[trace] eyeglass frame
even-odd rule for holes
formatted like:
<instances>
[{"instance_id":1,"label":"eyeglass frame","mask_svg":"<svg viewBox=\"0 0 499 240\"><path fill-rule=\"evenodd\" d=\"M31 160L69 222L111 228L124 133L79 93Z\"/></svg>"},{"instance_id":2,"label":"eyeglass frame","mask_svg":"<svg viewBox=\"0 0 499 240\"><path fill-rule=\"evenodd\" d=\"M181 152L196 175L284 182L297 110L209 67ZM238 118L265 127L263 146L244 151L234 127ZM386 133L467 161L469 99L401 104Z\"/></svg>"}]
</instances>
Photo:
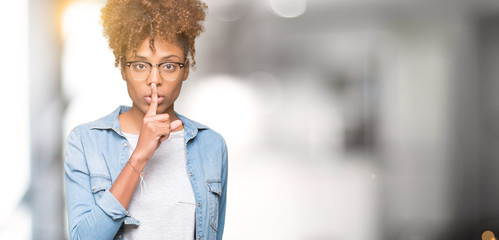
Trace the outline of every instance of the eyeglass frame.
<instances>
[{"instance_id":1,"label":"eyeglass frame","mask_svg":"<svg viewBox=\"0 0 499 240\"><path fill-rule=\"evenodd\" d=\"M168 63L173 63L178 64L178 65L181 71L184 68L187 63L187 59L184 63L171 61L168 61L155 64L145 61L133 61L125 62L125 67L126 65L129 69L131 65L131 64L139 62L142 63L144 63L150 66L149 76L142 80L146 80L150 76L152 69L154 66L158 67L158 70L162 79L166 81L169 81L165 79L161 76L161 70L159 67L160 65Z\"/></svg>"}]
</instances>

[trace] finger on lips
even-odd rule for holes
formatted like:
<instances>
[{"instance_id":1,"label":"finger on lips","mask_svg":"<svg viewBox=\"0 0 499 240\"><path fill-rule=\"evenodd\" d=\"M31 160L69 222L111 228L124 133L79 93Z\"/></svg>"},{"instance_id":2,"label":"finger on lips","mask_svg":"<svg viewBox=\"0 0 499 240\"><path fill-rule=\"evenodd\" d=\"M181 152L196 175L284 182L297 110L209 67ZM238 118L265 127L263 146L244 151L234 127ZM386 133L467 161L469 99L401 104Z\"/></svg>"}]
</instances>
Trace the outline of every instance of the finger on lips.
<instances>
[{"instance_id":1,"label":"finger on lips","mask_svg":"<svg viewBox=\"0 0 499 240\"><path fill-rule=\"evenodd\" d=\"M151 86L151 102L148 110L146 114L148 116L152 116L156 115L157 108L158 102L157 88L155 83L152 83Z\"/></svg>"},{"instance_id":2,"label":"finger on lips","mask_svg":"<svg viewBox=\"0 0 499 240\"><path fill-rule=\"evenodd\" d=\"M176 129L182 125L181 120L176 120L169 123L169 115L165 113L161 114L157 114L158 98L157 88L156 84L152 83L151 86L151 100L147 114L146 112L147 122L151 123L157 131L156 133L156 137L160 136L159 137L159 141L162 142L168 139L170 132Z\"/></svg>"}]
</instances>

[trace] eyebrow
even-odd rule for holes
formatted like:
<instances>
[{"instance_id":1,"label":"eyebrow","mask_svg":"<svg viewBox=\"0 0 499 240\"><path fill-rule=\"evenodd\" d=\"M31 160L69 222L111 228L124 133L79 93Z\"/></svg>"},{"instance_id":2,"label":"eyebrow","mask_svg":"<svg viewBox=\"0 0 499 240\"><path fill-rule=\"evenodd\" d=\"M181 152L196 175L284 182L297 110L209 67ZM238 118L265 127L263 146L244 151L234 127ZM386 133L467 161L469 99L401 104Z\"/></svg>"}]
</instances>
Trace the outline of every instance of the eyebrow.
<instances>
[{"instance_id":1,"label":"eyebrow","mask_svg":"<svg viewBox=\"0 0 499 240\"><path fill-rule=\"evenodd\" d=\"M172 54L173 55L169 55L161 58L161 61L163 61L170 58L174 57L179 59L180 60L182 59L179 56ZM143 56L137 55L133 58L143 59L141 60L146 60L147 58Z\"/></svg>"},{"instance_id":2,"label":"eyebrow","mask_svg":"<svg viewBox=\"0 0 499 240\"><path fill-rule=\"evenodd\" d=\"M146 60L147 58L139 55L135 55L134 58L138 58L141 59Z\"/></svg>"},{"instance_id":3,"label":"eyebrow","mask_svg":"<svg viewBox=\"0 0 499 240\"><path fill-rule=\"evenodd\" d=\"M175 57L179 59L179 60L182 59L178 56L173 54L171 55L166 56L160 59L162 60L162 61L170 58Z\"/></svg>"}]
</instances>

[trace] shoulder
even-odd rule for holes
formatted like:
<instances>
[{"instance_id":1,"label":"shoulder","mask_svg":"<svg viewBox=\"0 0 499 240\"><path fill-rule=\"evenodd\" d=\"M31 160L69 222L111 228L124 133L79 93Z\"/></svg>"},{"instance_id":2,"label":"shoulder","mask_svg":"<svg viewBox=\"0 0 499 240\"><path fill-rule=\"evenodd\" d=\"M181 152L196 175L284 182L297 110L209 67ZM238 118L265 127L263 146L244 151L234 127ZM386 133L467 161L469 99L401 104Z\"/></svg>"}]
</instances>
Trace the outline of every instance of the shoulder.
<instances>
[{"instance_id":1,"label":"shoulder","mask_svg":"<svg viewBox=\"0 0 499 240\"><path fill-rule=\"evenodd\" d=\"M225 145L225 140L221 134L215 131L210 128L206 128L204 129L200 129L197 137L203 138L207 138L211 140L213 142L217 142L223 145Z\"/></svg>"},{"instance_id":2,"label":"shoulder","mask_svg":"<svg viewBox=\"0 0 499 240\"><path fill-rule=\"evenodd\" d=\"M78 134L87 132L91 129L92 129L96 126L97 126L100 119L89 122L83 123L82 123L76 126L71 130L71 134Z\"/></svg>"},{"instance_id":3,"label":"shoulder","mask_svg":"<svg viewBox=\"0 0 499 240\"><path fill-rule=\"evenodd\" d=\"M220 154L225 155L227 154L227 146L225 140L222 135L215 131L209 128L205 129L203 129L199 131L198 135L196 136L197 142L201 142L206 146L212 149Z\"/></svg>"},{"instance_id":4,"label":"shoulder","mask_svg":"<svg viewBox=\"0 0 499 240\"><path fill-rule=\"evenodd\" d=\"M120 113L126 112L130 107L124 106L120 106L109 114L98 119L90 122L80 124L75 127L71 130L70 135L77 135L90 133L93 130L118 130L119 126L119 120L118 120Z\"/></svg>"},{"instance_id":5,"label":"shoulder","mask_svg":"<svg viewBox=\"0 0 499 240\"><path fill-rule=\"evenodd\" d=\"M100 119L89 122L80 124L73 128L69 133L67 140L68 144L72 144L79 143L80 145L90 139L90 140L96 138L100 131L94 131L99 124Z\"/></svg>"},{"instance_id":6,"label":"shoulder","mask_svg":"<svg viewBox=\"0 0 499 240\"><path fill-rule=\"evenodd\" d=\"M188 138L194 138L194 143L198 143L209 146L213 148L219 148L225 151L226 147L226 142L222 135L209 127L205 125L190 119L177 113L176 114L183 123L184 125L184 130Z\"/></svg>"},{"instance_id":7,"label":"shoulder","mask_svg":"<svg viewBox=\"0 0 499 240\"><path fill-rule=\"evenodd\" d=\"M69 135L69 139L71 139L75 137L81 138L83 136L87 136L92 134L92 132L100 132L98 131L92 131L99 128L96 127L99 126L100 119L97 120L85 123L80 124L75 127L70 131Z\"/></svg>"},{"instance_id":8,"label":"shoulder","mask_svg":"<svg viewBox=\"0 0 499 240\"><path fill-rule=\"evenodd\" d=\"M195 132L197 136L195 137L206 137L208 138L225 142L221 134L220 134L212 129L206 125L193 120L177 113L176 112L177 117L182 121L186 130L187 131L191 131Z\"/></svg>"}]
</instances>

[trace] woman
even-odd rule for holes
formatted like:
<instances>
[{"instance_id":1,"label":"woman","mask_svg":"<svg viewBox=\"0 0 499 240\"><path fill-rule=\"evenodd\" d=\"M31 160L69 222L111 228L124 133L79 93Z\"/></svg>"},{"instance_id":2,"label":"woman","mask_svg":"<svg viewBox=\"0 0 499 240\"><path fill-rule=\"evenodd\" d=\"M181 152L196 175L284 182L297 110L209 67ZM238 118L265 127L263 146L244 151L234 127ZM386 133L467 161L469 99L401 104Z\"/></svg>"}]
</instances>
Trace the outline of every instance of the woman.
<instances>
[{"instance_id":1,"label":"woman","mask_svg":"<svg viewBox=\"0 0 499 240\"><path fill-rule=\"evenodd\" d=\"M175 112L174 103L180 92L183 82L187 79L190 67L194 64L194 40L202 31L206 5L198 0L110 0L102 10L104 33L116 58L115 66L120 66L123 80L127 83L128 93L133 103L131 107L121 106L107 116L93 122L77 126L69 135L65 160L66 191L70 236L74 239L221 239L224 227L227 181L227 150L223 138L214 131Z\"/></svg>"}]
</instances>

